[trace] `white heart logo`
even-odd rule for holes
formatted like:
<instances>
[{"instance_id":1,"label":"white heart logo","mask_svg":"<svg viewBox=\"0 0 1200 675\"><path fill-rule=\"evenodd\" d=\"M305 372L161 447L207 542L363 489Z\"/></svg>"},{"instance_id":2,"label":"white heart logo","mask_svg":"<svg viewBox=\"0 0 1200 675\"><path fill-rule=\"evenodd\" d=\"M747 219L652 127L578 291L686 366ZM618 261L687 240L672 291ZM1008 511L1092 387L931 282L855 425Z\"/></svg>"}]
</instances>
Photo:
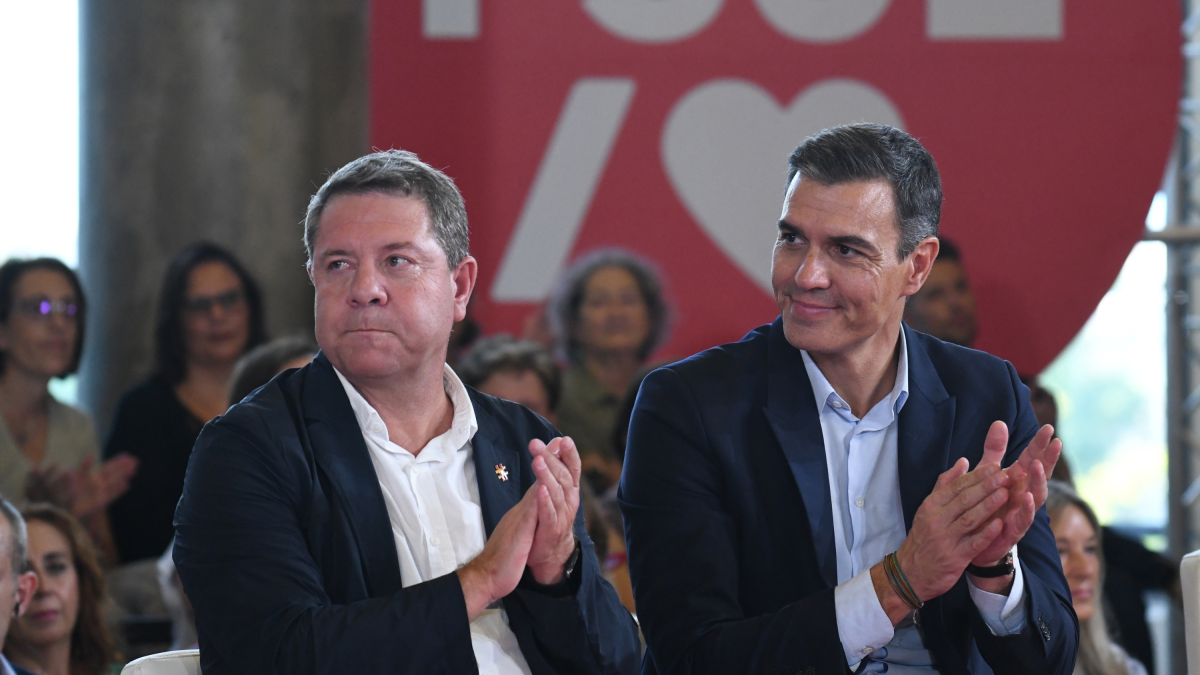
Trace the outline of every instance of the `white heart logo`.
<instances>
[{"instance_id":1,"label":"white heart logo","mask_svg":"<svg viewBox=\"0 0 1200 675\"><path fill-rule=\"evenodd\" d=\"M787 109L781 109L773 97L758 85L742 80L724 79L701 84L679 100L667 119L661 149L664 165L677 194L709 236L758 286L771 293L770 266L772 248L786 184L787 157L800 141L824 128L852 122L875 122L903 128L902 118L890 100L880 91L858 80L832 79L816 83L799 94Z\"/></svg>"}]
</instances>

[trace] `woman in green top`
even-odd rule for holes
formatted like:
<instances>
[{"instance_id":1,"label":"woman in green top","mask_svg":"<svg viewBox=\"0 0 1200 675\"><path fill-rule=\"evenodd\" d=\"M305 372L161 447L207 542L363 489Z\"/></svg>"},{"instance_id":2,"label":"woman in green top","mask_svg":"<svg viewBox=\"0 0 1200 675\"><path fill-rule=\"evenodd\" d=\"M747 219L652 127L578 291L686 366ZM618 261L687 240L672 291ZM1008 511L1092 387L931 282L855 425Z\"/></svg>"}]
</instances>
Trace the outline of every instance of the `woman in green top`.
<instances>
[{"instance_id":1,"label":"woman in green top","mask_svg":"<svg viewBox=\"0 0 1200 675\"><path fill-rule=\"evenodd\" d=\"M0 267L0 492L12 501L53 501L83 520L102 547L109 538L103 508L126 489L137 462L128 456L115 458L97 467L98 443L92 419L84 412L57 401L48 390L50 380L75 373L80 363L87 307L78 277L61 261L50 258L10 261Z\"/></svg>"},{"instance_id":2,"label":"woman in green top","mask_svg":"<svg viewBox=\"0 0 1200 675\"><path fill-rule=\"evenodd\" d=\"M600 250L580 260L569 269L552 302L552 317L560 356L567 361L558 413L558 429L573 438L580 452L585 472L600 493L619 479L624 449L615 447L613 437L618 409L634 376L665 337L668 320L668 310L657 273L647 261L622 250Z\"/></svg>"}]
</instances>

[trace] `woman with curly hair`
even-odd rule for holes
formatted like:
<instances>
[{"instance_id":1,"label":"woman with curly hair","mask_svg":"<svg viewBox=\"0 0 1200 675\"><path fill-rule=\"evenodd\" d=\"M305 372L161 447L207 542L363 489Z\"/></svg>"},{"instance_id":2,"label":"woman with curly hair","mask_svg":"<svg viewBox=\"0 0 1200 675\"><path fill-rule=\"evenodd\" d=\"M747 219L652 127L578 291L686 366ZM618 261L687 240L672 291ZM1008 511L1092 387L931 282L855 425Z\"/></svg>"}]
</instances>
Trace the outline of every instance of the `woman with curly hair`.
<instances>
[{"instance_id":1,"label":"woman with curly hair","mask_svg":"<svg viewBox=\"0 0 1200 675\"><path fill-rule=\"evenodd\" d=\"M28 554L30 565L38 577L38 587L27 611L13 622L4 645L5 656L15 665L40 675L99 675L118 672L120 659L103 618L102 609L105 597L105 585L95 550L83 527L66 511L48 504L30 505L22 511L28 529Z\"/></svg>"}]
</instances>

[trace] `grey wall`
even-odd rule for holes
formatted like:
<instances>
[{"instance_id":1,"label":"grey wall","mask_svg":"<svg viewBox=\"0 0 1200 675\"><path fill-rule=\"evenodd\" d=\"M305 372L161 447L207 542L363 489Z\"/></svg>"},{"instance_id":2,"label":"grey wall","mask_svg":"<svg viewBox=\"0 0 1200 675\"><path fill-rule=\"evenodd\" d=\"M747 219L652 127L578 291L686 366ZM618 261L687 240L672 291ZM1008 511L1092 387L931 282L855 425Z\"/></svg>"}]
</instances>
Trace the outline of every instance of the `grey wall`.
<instances>
[{"instance_id":1,"label":"grey wall","mask_svg":"<svg viewBox=\"0 0 1200 675\"><path fill-rule=\"evenodd\" d=\"M159 286L170 257L189 243L206 239L232 249L263 286L269 336L312 328L312 292L304 272L300 222L308 197L330 171L367 150L367 0L217 0L170 2L159 0L82 0L80 14L82 103L80 267L91 306L79 396L105 434L119 394L148 373L152 360L152 327Z\"/></svg>"}]
</instances>

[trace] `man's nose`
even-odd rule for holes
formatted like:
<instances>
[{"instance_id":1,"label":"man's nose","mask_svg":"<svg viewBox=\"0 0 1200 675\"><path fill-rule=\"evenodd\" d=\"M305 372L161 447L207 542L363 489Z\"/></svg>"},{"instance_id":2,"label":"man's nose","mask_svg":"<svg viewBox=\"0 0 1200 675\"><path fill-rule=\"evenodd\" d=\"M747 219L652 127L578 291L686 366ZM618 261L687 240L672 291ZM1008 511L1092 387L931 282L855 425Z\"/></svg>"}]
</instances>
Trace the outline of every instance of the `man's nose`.
<instances>
[{"instance_id":1,"label":"man's nose","mask_svg":"<svg viewBox=\"0 0 1200 675\"><path fill-rule=\"evenodd\" d=\"M804 260L797 270L795 277L796 285L802 289L809 289L826 288L829 284L829 278L826 263L817 249L813 248L808 251Z\"/></svg>"},{"instance_id":2,"label":"man's nose","mask_svg":"<svg viewBox=\"0 0 1200 675\"><path fill-rule=\"evenodd\" d=\"M373 266L360 266L355 274L350 290L350 302L357 306L377 305L386 303L386 295L380 274Z\"/></svg>"}]
</instances>

